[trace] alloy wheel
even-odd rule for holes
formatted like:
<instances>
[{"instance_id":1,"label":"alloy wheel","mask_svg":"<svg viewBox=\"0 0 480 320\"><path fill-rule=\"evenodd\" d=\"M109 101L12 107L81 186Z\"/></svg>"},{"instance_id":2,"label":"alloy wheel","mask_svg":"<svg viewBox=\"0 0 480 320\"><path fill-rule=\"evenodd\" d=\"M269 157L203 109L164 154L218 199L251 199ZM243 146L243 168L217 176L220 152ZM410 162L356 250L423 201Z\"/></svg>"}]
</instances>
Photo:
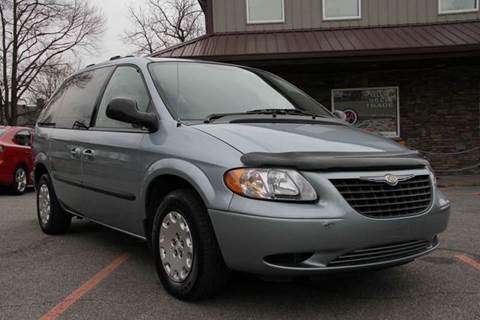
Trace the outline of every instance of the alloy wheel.
<instances>
[{"instance_id":1,"label":"alloy wheel","mask_svg":"<svg viewBox=\"0 0 480 320\"><path fill-rule=\"evenodd\" d=\"M46 184L42 184L39 188L38 195L38 208L41 222L43 225L47 225L50 219L51 213L51 207L50 192L48 187Z\"/></svg>"},{"instance_id":2,"label":"alloy wheel","mask_svg":"<svg viewBox=\"0 0 480 320\"><path fill-rule=\"evenodd\" d=\"M15 179L17 191L20 193L22 193L26 190L27 184L27 174L25 170L26 169L20 168L16 170L15 175Z\"/></svg>"}]
</instances>

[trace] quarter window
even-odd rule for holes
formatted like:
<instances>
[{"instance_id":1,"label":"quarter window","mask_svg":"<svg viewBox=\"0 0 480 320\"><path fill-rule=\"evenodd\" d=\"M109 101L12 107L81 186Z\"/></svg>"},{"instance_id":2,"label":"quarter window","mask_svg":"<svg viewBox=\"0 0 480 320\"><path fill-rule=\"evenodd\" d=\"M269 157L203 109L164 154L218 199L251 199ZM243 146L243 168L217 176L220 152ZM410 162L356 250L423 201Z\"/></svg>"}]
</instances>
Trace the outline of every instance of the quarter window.
<instances>
[{"instance_id":1,"label":"quarter window","mask_svg":"<svg viewBox=\"0 0 480 320\"><path fill-rule=\"evenodd\" d=\"M323 0L323 20L338 20L361 19L361 0Z\"/></svg>"},{"instance_id":2,"label":"quarter window","mask_svg":"<svg viewBox=\"0 0 480 320\"><path fill-rule=\"evenodd\" d=\"M442 14L460 13L467 12L474 12L479 10L479 0L439 0L439 13Z\"/></svg>"},{"instance_id":3,"label":"quarter window","mask_svg":"<svg viewBox=\"0 0 480 320\"><path fill-rule=\"evenodd\" d=\"M246 0L247 12L247 23L251 24L262 23L280 23L285 21L284 6L284 0Z\"/></svg>"},{"instance_id":4,"label":"quarter window","mask_svg":"<svg viewBox=\"0 0 480 320\"><path fill-rule=\"evenodd\" d=\"M134 128L132 124L130 124L114 120L107 117L106 112L108 105L113 99L122 98L133 100L137 103L137 108L139 111L146 112L150 105L150 97L142 76L136 68L128 66L122 66L117 68L108 85L99 108L98 114L95 126L99 128L110 128L129 129Z\"/></svg>"}]
</instances>

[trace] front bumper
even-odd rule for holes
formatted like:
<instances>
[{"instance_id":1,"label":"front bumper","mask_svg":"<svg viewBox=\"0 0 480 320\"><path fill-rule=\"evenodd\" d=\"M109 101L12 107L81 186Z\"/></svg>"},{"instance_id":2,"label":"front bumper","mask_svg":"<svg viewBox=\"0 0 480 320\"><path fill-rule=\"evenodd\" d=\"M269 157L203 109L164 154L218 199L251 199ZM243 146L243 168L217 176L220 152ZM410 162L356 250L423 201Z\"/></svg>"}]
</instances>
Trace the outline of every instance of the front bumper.
<instances>
[{"instance_id":1,"label":"front bumper","mask_svg":"<svg viewBox=\"0 0 480 320\"><path fill-rule=\"evenodd\" d=\"M312 183L319 193L321 200L315 204L283 203L253 200L234 196L229 211L209 210L210 215L224 260L231 269L263 275L305 275L336 271L387 266L409 261L434 250L438 245L437 236L447 228L450 205L441 191L434 187L432 205L427 212L416 216L386 219L374 219L361 215L351 208L335 188L329 183L328 178L315 173L304 174ZM349 265L336 266L330 263L340 256L364 249L422 240L430 244L420 251L414 251L410 255L396 256L378 261Z\"/></svg>"}]
</instances>

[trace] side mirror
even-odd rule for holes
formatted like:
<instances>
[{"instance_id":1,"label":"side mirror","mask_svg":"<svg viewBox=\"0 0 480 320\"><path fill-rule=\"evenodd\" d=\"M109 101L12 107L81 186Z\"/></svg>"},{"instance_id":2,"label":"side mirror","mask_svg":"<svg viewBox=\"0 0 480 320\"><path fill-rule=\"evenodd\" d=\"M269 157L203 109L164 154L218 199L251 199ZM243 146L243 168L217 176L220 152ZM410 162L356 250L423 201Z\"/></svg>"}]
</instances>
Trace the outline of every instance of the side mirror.
<instances>
[{"instance_id":1,"label":"side mirror","mask_svg":"<svg viewBox=\"0 0 480 320\"><path fill-rule=\"evenodd\" d=\"M348 120L347 119L347 117L346 113L340 110L335 110L337 111L333 111L335 112L333 113L335 117L344 121Z\"/></svg>"},{"instance_id":2,"label":"side mirror","mask_svg":"<svg viewBox=\"0 0 480 320\"><path fill-rule=\"evenodd\" d=\"M106 114L111 119L119 121L136 125L147 128L150 132L154 132L158 130L158 119L154 113L139 112L137 108L137 104L134 100L119 98L118 99L114 99L109 103L107 107Z\"/></svg>"}]
</instances>

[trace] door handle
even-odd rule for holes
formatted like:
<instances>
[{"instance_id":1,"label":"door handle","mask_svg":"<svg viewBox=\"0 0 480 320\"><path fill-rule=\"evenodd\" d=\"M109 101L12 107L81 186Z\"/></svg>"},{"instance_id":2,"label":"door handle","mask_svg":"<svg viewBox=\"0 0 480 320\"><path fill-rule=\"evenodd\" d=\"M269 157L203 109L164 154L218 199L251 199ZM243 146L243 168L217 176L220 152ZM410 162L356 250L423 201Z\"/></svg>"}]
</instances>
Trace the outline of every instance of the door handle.
<instances>
[{"instance_id":1,"label":"door handle","mask_svg":"<svg viewBox=\"0 0 480 320\"><path fill-rule=\"evenodd\" d=\"M95 156L95 151L90 149L85 149L82 154L83 154L84 158L89 160L93 160Z\"/></svg>"},{"instance_id":2,"label":"door handle","mask_svg":"<svg viewBox=\"0 0 480 320\"><path fill-rule=\"evenodd\" d=\"M73 147L72 149L71 147L70 153L73 158L79 158L81 153L81 149L78 147Z\"/></svg>"}]
</instances>

